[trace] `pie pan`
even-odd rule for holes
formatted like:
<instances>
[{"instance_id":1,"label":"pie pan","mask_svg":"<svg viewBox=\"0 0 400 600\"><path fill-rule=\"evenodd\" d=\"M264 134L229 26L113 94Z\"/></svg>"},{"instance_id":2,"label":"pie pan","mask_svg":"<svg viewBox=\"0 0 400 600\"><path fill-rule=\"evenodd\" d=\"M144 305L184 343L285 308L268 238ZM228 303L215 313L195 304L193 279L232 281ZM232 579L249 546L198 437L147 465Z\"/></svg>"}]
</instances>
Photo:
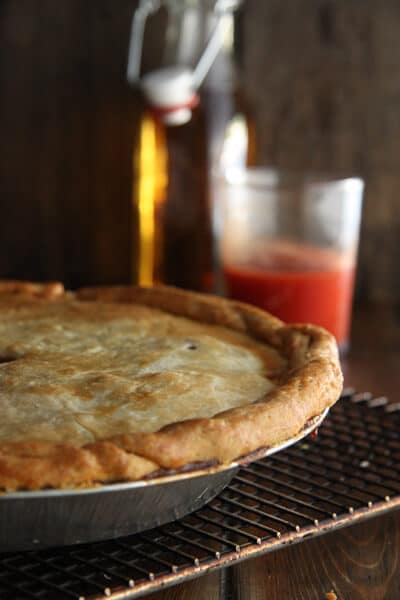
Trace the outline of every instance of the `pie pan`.
<instances>
[{"instance_id":1,"label":"pie pan","mask_svg":"<svg viewBox=\"0 0 400 600\"><path fill-rule=\"evenodd\" d=\"M117 483L82 489L51 489L5 493L0 496L0 552L19 551L99 541L129 535L158 526L177 519L200 508L218 494L230 481L240 468L255 460L270 456L294 444L310 434L321 424L328 412L327 408L323 413L311 419L297 435L280 444L253 452L227 465L198 466L179 472L172 472L140 481Z\"/></svg>"}]
</instances>

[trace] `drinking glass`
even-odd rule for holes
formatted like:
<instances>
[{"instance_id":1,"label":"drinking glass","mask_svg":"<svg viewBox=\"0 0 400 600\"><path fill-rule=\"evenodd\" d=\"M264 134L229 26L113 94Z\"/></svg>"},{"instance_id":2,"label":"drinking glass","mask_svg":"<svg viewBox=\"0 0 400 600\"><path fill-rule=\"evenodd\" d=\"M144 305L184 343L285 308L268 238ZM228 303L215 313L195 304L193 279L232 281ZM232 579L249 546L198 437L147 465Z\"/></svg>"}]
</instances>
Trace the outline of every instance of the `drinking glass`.
<instances>
[{"instance_id":1,"label":"drinking glass","mask_svg":"<svg viewBox=\"0 0 400 600\"><path fill-rule=\"evenodd\" d=\"M342 351L348 346L364 183L359 177L340 177L289 173L261 167L229 170L219 182L219 204L216 213L215 228L227 296L259 306L288 323L312 323L328 329L336 338Z\"/></svg>"}]
</instances>

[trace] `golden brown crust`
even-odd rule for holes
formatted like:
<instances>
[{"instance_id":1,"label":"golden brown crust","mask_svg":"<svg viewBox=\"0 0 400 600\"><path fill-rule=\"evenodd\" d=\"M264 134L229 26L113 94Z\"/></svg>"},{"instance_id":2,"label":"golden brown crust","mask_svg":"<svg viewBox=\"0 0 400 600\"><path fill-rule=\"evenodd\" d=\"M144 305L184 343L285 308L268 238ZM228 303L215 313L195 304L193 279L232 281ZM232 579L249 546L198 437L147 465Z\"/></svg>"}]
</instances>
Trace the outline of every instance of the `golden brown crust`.
<instances>
[{"instance_id":1,"label":"golden brown crust","mask_svg":"<svg viewBox=\"0 0 400 600\"><path fill-rule=\"evenodd\" d=\"M309 420L334 403L340 395L342 380L336 345L331 335L320 328L308 325L288 326L265 312L243 304L166 287L156 288L142 288L130 286L84 289L77 292L76 297L83 302L101 301L141 304L199 321L223 326L249 335L272 346L287 358L289 366L276 388L260 401L243 407L227 410L210 418L188 420L172 424L154 433L137 433L118 435L82 446L36 441L0 443L0 487L9 491L19 489L38 489L46 487L72 487L119 480L136 480L160 469L176 469L191 463L213 461L228 463L241 456L262 447L275 445L297 434ZM29 296L48 298L61 297L63 288L10 282L5 287L0 282L0 294L19 293Z\"/></svg>"},{"instance_id":2,"label":"golden brown crust","mask_svg":"<svg viewBox=\"0 0 400 600\"><path fill-rule=\"evenodd\" d=\"M53 299L59 298L65 294L65 292L63 284L59 282L50 282L43 284L33 282L9 280L2 280L0 283L0 296L28 296L32 298Z\"/></svg>"}]
</instances>

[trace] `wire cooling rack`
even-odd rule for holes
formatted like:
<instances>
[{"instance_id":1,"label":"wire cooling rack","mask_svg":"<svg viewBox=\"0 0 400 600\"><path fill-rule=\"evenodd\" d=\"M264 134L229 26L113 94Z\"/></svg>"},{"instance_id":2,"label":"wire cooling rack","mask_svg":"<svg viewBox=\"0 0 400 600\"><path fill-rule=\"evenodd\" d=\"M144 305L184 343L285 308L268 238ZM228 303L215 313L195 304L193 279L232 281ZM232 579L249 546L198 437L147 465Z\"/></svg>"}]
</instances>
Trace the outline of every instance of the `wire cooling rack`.
<instances>
[{"instance_id":1,"label":"wire cooling rack","mask_svg":"<svg viewBox=\"0 0 400 600\"><path fill-rule=\"evenodd\" d=\"M400 506L400 404L389 404L384 397L374 398L370 393L355 393L349 389L332 409L316 437L312 437L270 458L256 462L241 470L220 495L200 510L178 521L137 535L89 545L22 553L0 555L0 598L54 600L72 599L81 600L138 598L167 585L173 585L202 574L310 537L334 530Z\"/></svg>"}]
</instances>

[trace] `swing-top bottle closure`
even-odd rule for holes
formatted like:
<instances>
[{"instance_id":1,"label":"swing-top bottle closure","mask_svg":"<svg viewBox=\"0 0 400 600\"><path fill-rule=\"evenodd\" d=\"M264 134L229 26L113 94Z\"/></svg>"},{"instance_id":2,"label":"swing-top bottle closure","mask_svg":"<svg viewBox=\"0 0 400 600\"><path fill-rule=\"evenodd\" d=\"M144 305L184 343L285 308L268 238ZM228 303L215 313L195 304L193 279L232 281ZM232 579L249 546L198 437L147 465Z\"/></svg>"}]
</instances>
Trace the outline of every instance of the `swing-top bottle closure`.
<instances>
[{"instance_id":1,"label":"swing-top bottle closure","mask_svg":"<svg viewBox=\"0 0 400 600\"><path fill-rule=\"evenodd\" d=\"M235 10L240 3L240 0L217 0L214 6L215 24L204 50L197 64L194 69L177 65L165 67L152 71L142 76L140 74L144 33L147 17L157 12L164 3L169 10L176 11L183 3L178 0L142 0L134 14L132 22L127 72L127 80L133 85L139 86L152 109L166 125L181 125L189 122L192 116L192 111L199 103L198 90L217 56L223 42L227 21L223 17Z\"/></svg>"},{"instance_id":2,"label":"swing-top bottle closure","mask_svg":"<svg viewBox=\"0 0 400 600\"><path fill-rule=\"evenodd\" d=\"M140 84L143 92L153 111L168 125L179 125L188 122L191 118L192 114L192 110L199 102L199 97L194 88L193 83L192 72L188 68L176 66L177 67L168 67L151 72L142 78Z\"/></svg>"}]
</instances>

